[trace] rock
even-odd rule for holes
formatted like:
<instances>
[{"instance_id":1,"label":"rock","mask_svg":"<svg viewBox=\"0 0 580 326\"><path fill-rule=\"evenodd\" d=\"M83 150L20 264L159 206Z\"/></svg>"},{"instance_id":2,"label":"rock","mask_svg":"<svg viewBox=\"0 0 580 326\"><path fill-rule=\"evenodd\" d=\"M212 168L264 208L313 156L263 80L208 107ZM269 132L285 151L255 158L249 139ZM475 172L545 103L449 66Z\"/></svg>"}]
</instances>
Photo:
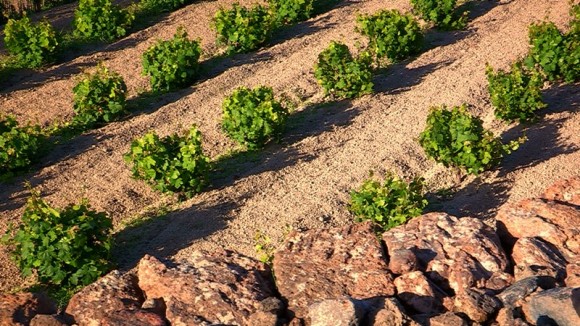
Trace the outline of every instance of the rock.
<instances>
[{"instance_id":1,"label":"rock","mask_svg":"<svg viewBox=\"0 0 580 326\"><path fill-rule=\"evenodd\" d=\"M514 277L510 274L506 272L497 272L492 274L492 276L487 280L485 284L485 288L491 290L496 293L501 292L510 286L515 282Z\"/></svg>"},{"instance_id":2,"label":"rock","mask_svg":"<svg viewBox=\"0 0 580 326\"><path fill-rule=\"evenodd\" d=\"M65 326L67 325L59 316L55 315L37 314L30 322L29 326ZM0 324L4 325L1 322L0 323Z\"/></svg>"},{"instance_id":3,"label":"rock","mask_svg":"<svg viewBox=\"0 0 580 326\"><path fill-rule=\"evenodd\" d=\"M258 311L250 316L248 319L248 325L270 326L274 326L282 324L281 323L277 315L272 313L262 311Z\"/></svg>"},{"instance_id":4,"label":"rock","mask_svg":"<svg viewBox=\"0 0 580 326\"><path fill-rule=\"evenodd\" d=\"M35 316L39 314L44 314L48 315L56 313L57 311L55 303L42 293L18 293L16 294L6 294L0 295L0 325L14 325L23 324L28 325Z\"/></svg>"},{"instance_id":5,"label":"rock","mask_svg":"<svg viewBox=\"0 0 580 326\"><path fill-rule=\"evenodd\" d=\"M559 280L563 280L565 276L566 266L566 262L559 251L548 243L539 238L535 238L522 237L515 242L512 253L512 258L515 264L514 271L515 281L532 276L551 276Z\"/></svg>"},{"instance_id":6,"label":"rock","mask_svg":"<svg viewBox=\"0 0 580 326\"><path fill-rule=\"evenodd\" d=\"M285 242L274 255L273 267L276 272L276 284L281 295L288 300L288 308L299 318L305 317L307 313L306 308L314 302L346 296L356 299L362 299L378 296L393 296L395 290L381 246L374 233L371 223L367 222L347 226L342 228L325 229L291 233Z\"/></svg>"},{"instance_id":7,"label":"rock","mask_svg":"<svg viewBox=\"0 0 580 326\"><path fill-rule=\"evenodd\" d=\"M566 287L552 289L541 292L531 297L529 308L529 316L532 322L538 325L547 325L548 322L555 322L559 326L575 326L580 325L580 288L572 288Z\"/></svg>"},{"instance_id":8,"label":"rock","mask_svg":"<svg viewBox=\"0 0 580 326\"><path fill-rule=\"evenodd\" d=\"M66 309L66 314L76 323L80 325L98 325L103 320L113 314L118 314L122 311L127 310L139 310L144 299L142 294L137 284L137 278L133 273L121 274L118 270L114 270L100 279L84 288L72 297Z\"/></svg>"},{"instance_id":9,"label":"rock","mask_svg":"<svg viewBox=\"0 0 580 326\"><path fill-rule=\"evenodd\" d=\"M553 185L546 189L542 197L548 200L556 201L570 204L580 206L580 176L576 176L566 180L561 180L557 182Z\"/></svg>"},{"instance_id":10,"label":"rock","mask_svg":"<svg viewBox=\"0 0 580 326\"><path fill-rule=\"evenodd\" d=\"M103 326L165 326L166 324L165 320L160 316L154 313L148 311L142 310L121 310L105 317L96 325Z\"/></svg>"},{"instance_id":11,"label":"rock","mask_svg":"<svg viewBox=\"0 0 580 326\"><path fill-rule=\"evenodd\" d=\"M556 281L553 277L545 276L533 276L518 281L500 293L497 297L506 307L512 307L517 306L518 301L523 299L533 293L539 290L544 289L550 289L556 286Z\"/></svg>"},{"instance_id":12,"label":"rock","mask_svg":"<svg viewBox=\"0 0 580 326\"><path fill-rule=\"evenodd\" d=\"M389 263L389 268L393 274L399 275L419 270L419 263L416 257L412 250L406 249L397 249L390 252Z\"/></svg>"},{"instance_id":13,"label":"rock","mask_svg":"<svg viewBox=\"0 0 580 326\"><path fill-rule=\"evenodd\" d=\"M566 274L567 276L565 280L565 283L567 287L580 287L580 262L573 262L569 264L568 264L566 268Z\"/></svg>"},{"instance_id":14,"label":"rock","mask_svg":"<svg viewBox=\"0 0 580 326\"><path fill-rule=\"evenodd\" d=\"M468 323L462 318L456 314L451 312L448 312L443 314L432 317L429 320L429 324L427 325L434 326L468 326Z\"/></svg>"},{"instance_id":15,"label":"rock","mask_svg":"<svg viewBox=\"0 0 580 326\"><path fill-rule=\"evenodd\" d=\"M368 312L364 325L377 326L418 326L418 324L409 317L405 311L404 307L400 304L398 300L394 298L379 297L365 300L368 307Z\"/></svg>"},{"instance_id":16,"label":"rock","mask_svg":"<svg viewBox=\"0 0 580 326\"><path fill-rule=\"evenodd\" d=\"M480 289L465 289L455 296L455 312L465 313L471 320L482 323L488 320L501 306L501 302L493 296L489 295Z\"/></svg>"},{"instance_id":17,"label":"rock","mask_svg":"<svg viewBox=\"0 0 580 326\"><path fill-rule=\"evenodd\" d=\"M193 252L187 263L183 262L174 268L170 268L155 258L147 255L140 261L138 267L139 285L148 299L157 298L162 298L166 305L166 318L173 325L190 325L205 322L212 324L248 324L249 317L261 309L263 300L274 295L274 287L269 268L265 264L245 256L229 251L224 251L211 254L203 251Z\"/></svg>"},{"instance_id":18,"label":"rock","mask_svg":"<svg viewBox=\"0 0 580 326\"><path fill-rule=\"evenodd\" d=\"M308 311L308 317L310 321L309 325L314 326L351 326L360 325L365 314L365 310L363 306L347 297L344 297L336 299L327 299L309 306Z\"/></svg>"},{"instance_id":19,"label":"rock","mask_svg":"<svg viewBox=\"0 0 580 326\"><path fill-rule=\"evenodd\" d=\"M563 258L570 262L577 261L580 254L580 231L578 227L580 224L580 210L575 207L541 199L525 199L516 204L506 204L499 211L496 217L498 224L498 232L506 241L508 245L512 245L517 239L525 237L531 238L534 237L540 238L553 246L562 254Z\"/></svg>"},{"instance_id":20,"label":"rock","mask_svg":"<svg viewBox=\"0 0 580 326\"><path fill-rule=\"evenodd\" d=\"M515 316L515 313L513 308L509 307L508 308L504 308L500 309L496 317L496 323L500 326L527 326L528 324L520 318Z\"/></svg>"},{"instance_id":21,"label":"rock","mask_svg":"<svg viewBox=\"0 0 580 326\"><path fill-rule=\"evenodd\" d=\"M166 307L165 303L163 299L157 298L149 298L151 299L146 299L141 306L141 309L157 314L162 317L165 317Z\"/></svg>"},{"instance_id":22,"label":"rock","mask_svg":"<svg viewBox=\"0 0 580 326\"><path fill-rule=\"evenodd\" d=\"M420 313L435 313L443 311L442 299L445 294L438 291L432 283L419 271L415 271L397 277L394 282L397 289L397 296L403 303Z\"/></svg>"},{"instance_id":23,"label":"rock","mask_svg":"<svg viewBox=\"0 0 580 326\"><path fill-rule=\"evenodd\" d=\"M484 286L486 281L493 273L506 271L508 261L497 235L494 230L477 219L468 217L459 219L444 213L429 213L410 220L407 224L391 229L382 235L390 257L397 251L403 249L411 250L417 258L421 269L429 278L441 288L451 293L459 289L459 284L467 283L476 286ZM448 280L452 271L455 279L453 285L457 289L451 289Z\"/></svg>"}]
</instances>

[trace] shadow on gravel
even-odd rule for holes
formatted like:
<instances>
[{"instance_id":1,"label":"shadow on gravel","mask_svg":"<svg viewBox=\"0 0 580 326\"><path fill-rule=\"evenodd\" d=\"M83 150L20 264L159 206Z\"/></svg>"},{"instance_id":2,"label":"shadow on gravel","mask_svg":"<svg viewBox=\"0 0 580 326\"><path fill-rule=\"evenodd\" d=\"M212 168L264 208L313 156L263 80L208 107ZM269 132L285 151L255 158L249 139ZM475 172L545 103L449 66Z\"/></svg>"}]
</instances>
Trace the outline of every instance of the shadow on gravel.
<instances>
[{"instance_id":1,"label":"shadow on gravel","mask_svg":"<svg viewBox=\"0 0 580 326\"><path fill-rule=\"evenodd\" d=\"M481 218L490 218L495 216L498 208L508 200L509 192L513 185L513 178L508 178L509 174L518 170L533 167L554 157L573 153L580 150L580 146L560 136L560 128L570 116L558 117L550 117L550 115L567 112L578 112L580 108L580 87L576 85L555 85L544 91L544 99L548 106L541 114L540 121L527 127L525 133L528 139L519 149L506 157L499 168L498 181L486 183L479 177L463 188L451 195L451 190L449 194L429 194L435 200L429 211L441 210L457 216L469 216ZM501 136L505 141L515 139L521 136L524 131L524 126L516 125Z\"/></svg>"},{"instance_id":2,"label":"shadow on gravel","mask_svg":"<svg viewBox=\"0 0 580 326\"><path fill-rule=\"evenodd\" d=\"M287 122L287 131L283 136L280 144L273 144L260 151L250 151L236 153L218 160L214 165L214 169L211 174L212 188L219 189L231 185L239 179L269 171L276 171L300 162L307 162L317 158L317 153L301 152L291 145L299 142L309 137L316 136L328 132L337 132L341 127L349 124L360 112L354 108L349 100L313 105L291 115Z\"/></svg>"},{"instance_id":3,"label":"shadow on gravel","mask_svg":"<svg viewBox=\"0 0 580 326\"><path fill-rule=\"evenodd\" d=\"M225 227L227 221L225 217L240 205L236 204L243 200L246 195L239 198L231 198L227 201L221 201L214 205L202 204L188 208L152 216L133 223L114 235L113 257L119 268L125 270L133 268L146 253L161 259L171 257L184 248L189 247L195 240L200 240Z\"/></svg>"},{"instance_id":4,"label":"shadow on gravel","mask_svg":"<svg viewBox=\"0 0 580 326\"><path fill-rule=\"evenodd\" d=\"M407 68L408 61L404 61L379 70L373 77L374 88L374 92L379 93L399 94L408 90L422 81L425 76L440 68L449 64L447 61L427 64L423 66L415 68Z\"/></svg>"}]
</instances>

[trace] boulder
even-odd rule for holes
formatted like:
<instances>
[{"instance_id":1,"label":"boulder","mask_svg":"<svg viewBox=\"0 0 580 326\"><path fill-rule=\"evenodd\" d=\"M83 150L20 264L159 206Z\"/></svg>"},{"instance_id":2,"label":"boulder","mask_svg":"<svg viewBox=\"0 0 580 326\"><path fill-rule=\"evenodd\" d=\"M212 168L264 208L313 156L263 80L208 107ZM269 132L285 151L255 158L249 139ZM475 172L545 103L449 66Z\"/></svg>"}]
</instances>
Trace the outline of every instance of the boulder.
<instances>
[{"instance_id":1,"label":"boulder","mask_svg":"<svg viewBox=\"0 0 580 326\"><path fill-rule=\"evenodd\" d=\"M564 279L566 270L566 262L559 251L551 245L540 238L534 237L530 238L526 237L522 237L517 240L513 248L512 254L512 258L514 262L514 275L516 281L525 278L532 276L551 276L561 281Z\"/></svg>"},{"instance_id":2,"label":"boulder","mask_svg":"<svg viewBox=\"0 0 580 326\"><path fill-rule=\"evenodd\" d=\"M561 180L546 189L542 197L548 200L571 204L572 205L580 206L580 176L576 176L566 180Z\"/></svg>"},{"instance_id":3,"label":"boulder","mask_svg":"<svg viewBox=\"0 0 580 326\"><path fill-rule=\"evenodd\" d=\"M262 301L273 296L275 292L270 270L267 265L248 257L229 251L216 252L211 254L204 251L198 251L193 253L187 261L182 262L175 267L169 267L155 258L147 255L139 262L138 269L139 285L147 299L163 299L166 306L166 318L173 325L190 325L206 322L212 324L248 324L251 316L263 309Z\"/></svg>"},{"instance_id":4,"label":"boulder","mask_svg":"<svg viewBox=\"0 0 580 326\"><path fill-rule=\"evenodd\" d=\"M395 294L395 289L382 248L376 237L370 222L350 225L342 228L323 229L300 232L293 231L283 244L274 254L273 267L276 272L276 282L279 292L288 302L288 308L299 318L305 317L307 313L307 307L316 302L346 296L356 299L362 299L379 296L391 296Z\"/></svg>"},{"instance_id":5,"label":"boulder","mask_svg":"<svg viewBox=\"0 0 580 326\"><path fill-rule=\"evenodd\" d=\"M580 262L572 262L566 266L566 274L567 276L565 280L565 283L567 287L580 287Z\"/></svg>"},{"instance_id":6,"label":"boulder","mask_svg":"<svg viewBox=\"0 0 580 326\"><path fill-rule=\"evenodd\" d=\"M556 281L553 277L545 276L533 276L518 281L497 295L497 297L505 307L519 307L521 300L538 291L554 288L556 285Z\"/></svg>"},{"instance_id":7,"label":"boulder","mask_svg":"<svg viewBox=\"0 0 580 326\"><path fill-rule=\"evenodd\" d=\"M4 294L0 295L0 325L28 325L35 316L39 314L44 314L48 315L56 313L57 311L55 303L42 293L18 293L16 294Z\"/></svg>"},{"instance_id":8,"label":"boulder","mask_svg":"<svg viewBox=\"0 0 580 326\"><path fill-rule=\"evenodd\" d=\"M406 224L392 229L384 233L382 237L386 245L389 256L395 255L398 250L405 249L412 251L417 258L421 269L437 285L451 294L460 290L467 284L471 287L478 287L485 286L485 281L495 273L505 272L508 265L508 261L499 239L494 230L477 219L468 217L459 219L444 213L429 213L412 219ZM453 279L448 280L451 274Z\"/></svg>"},{"instance_id":9,"label":"boulder","mask_svg":"<svg viewBox=\"0 0 580 326\"><path fill-rule=\"evenodd\" d=\"M516 204L505 204L499 211L496 217L498 224L498 231L509 246L513 245L517 239L526 237L531 238L536 237L541 239L557 249L568 262L577 261L580 253L580 211L577 207L546 200L544 199L525 199Z\"/></svg>"},{"instance_id":10,"label":"boulder","mask_svg":"<svg viewBox=\"0 0 580 326\"><path fill-rule=\"evenodd\" d=\"M428 325L433 326L468 326L468 325L467 321L463 319L463 318L452 312L449 312L429 318L429 320Z\"/></svg>"},{"instance_id":11,"label":"boulder","mask_svg":"<svg viewBox=\"0 0 580 326\"><path fill-rule=\"evenodd\" d=\"M392 273L398 275L415 271L419 270L419 263L417 258L414 252L408 249L397 249L391 251L389 259L389 268Z\"/></svg>"},{"instance_id":12,"label":"boulder","mask_svg":"<svg viewBox=\"0 0 580 326\"><path fill-rule=\"evenodd\" d=\"M529 308L529 317L534 324L539 325L547 325L551 322L555 322L559 326L575 326L580 325L580 288L575 288L565 287L547 290L539 293L531 297Z\"/></svg>"},{"instance_id":13,"label":"boulder","mask_svg":"<svg viewBox=\"0 0 580 326\"><path fill-rule=\"evenodd\" d=\"M37 314L30 322L29 326L65 326L67 325L63 319L59 316L57 315L53 315Z\"/></svg>"},{"instance_id":14,"label":"boulder","mask_svg":"<svg viewBox=\"0 0 580 326\"><path fill-rule=\"evenodd\" d=\"M375 298L364 300L368 307L368 310L364 325L377 326L418 326L418 324L409 317L404 308L396 298L377 297Z\"/></svg>"},{"instance_id":15,"label":"boulder","mask_svg":"<svg viewBox=\"0 0 580 326\"><path fill-rule=\"evenodd\" d=\"M314 326L351 326L360 325L366 312L365 307L361 304L347 297L341 297L343 298L331 299L327 299L313 304L309 306L308 311L309 325Z\"/></svg>"},{"instance_id":16,"label":"boulder","mask_svg":"<svg viewBox=\"0 0 580 326\"><path fill-rule=\"evenodd\" d=\"M490 319L501 307L501 302L494 296L487 294L484 290L472 288L474 289L465 289L455 296L455 312L463 313L469 317L472 320L476 322L482 323Z\"/></svg>"},{"instance_id":17,"label":"boulder","mask_svg":"<svg viewBox=\"0 0 580 326\"><path fill-rule=\"evenodd\" d=\"M132 273L122 274L118 271L114 270L100 279L84 288L72 297L65 311L67 316L75 323L81 326L86 325L99 325L104 320L125 310L139 310L144 300L143 295L137 284L137 277Z\"/></svg>"},{"instance_id":18,"label":"boulder","mask_svg":"<svg viewBox=\"0 0 580 326\"><path fill-rule=\"evenodd\" d=\"M102 318L97 325L102 326L163 326L167 325L164 319L160 316L154 313L148 311L142 310L122 310Z\"/></svg>"},{"instance_id":19,"label":"boulder","mask_svg":"<svg viewBox=\"0 0 580 326\"><path fill-rule=\"evenodd\" d=\"M439 290L419 271L404 274L396 278L394 282L397 289L397 297L407 306L419 313L435 313L444 311L442 301L445 294Z\"/></svg>"},{"instance_id":20,"label":"boulder","mask_svg":"<svg viewBox=\"0 0 580 326\"><path fill-rule=\"evenodd\" d=\"M525 326L530 325L520 318L516 316L516 314L513 308L509 307L505 308L501 308L498 313L496 317L495 323L499 326Z\"/></svg>"}]
</instances>

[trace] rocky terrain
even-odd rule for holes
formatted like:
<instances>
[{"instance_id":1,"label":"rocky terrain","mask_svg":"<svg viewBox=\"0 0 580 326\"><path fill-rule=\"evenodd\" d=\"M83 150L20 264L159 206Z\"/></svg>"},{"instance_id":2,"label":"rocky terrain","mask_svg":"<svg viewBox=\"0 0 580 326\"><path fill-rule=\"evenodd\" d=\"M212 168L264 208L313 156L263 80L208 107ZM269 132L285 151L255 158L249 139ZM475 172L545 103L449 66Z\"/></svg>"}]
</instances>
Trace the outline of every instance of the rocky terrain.
<instances>
[{"instance_id":1,"label":"rocky terrain","mask_svg":"<svg viewBox=\"0 0 580 326\"><path fill-rule=\"evenodd\" d=\"M316 325L320 326L377 325L401 326L408 325L500 325L549 325L572 326L580 323L580 176L558 182L547 189L541 198L525 199L515 204L506 204L497 212L497 225L487 225L478 219L469 217L458 218L444 213L428 213L384 233L378 238L371 224L367 222L342 227L292 231L274 254L271 266L233 251L196 251L180 262L162 261L146 254L134 270L124 273L115 270L77 293L63 312L58 315L54 304L41 294L24 293L0 296L0 325Z\"/></svg>"}]
</instances>

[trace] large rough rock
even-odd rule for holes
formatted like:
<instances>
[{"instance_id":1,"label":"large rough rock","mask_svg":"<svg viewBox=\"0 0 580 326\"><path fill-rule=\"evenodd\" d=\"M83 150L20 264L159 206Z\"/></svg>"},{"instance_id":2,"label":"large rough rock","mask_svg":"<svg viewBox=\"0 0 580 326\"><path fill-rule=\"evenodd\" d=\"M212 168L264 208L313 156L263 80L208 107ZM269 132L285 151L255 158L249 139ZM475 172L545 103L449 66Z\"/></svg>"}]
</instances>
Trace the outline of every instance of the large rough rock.
<instances>
[{"instance_id":1,"label":"large rough rock","mask_svg":"<svg viewBox=\"0 0 580 326\"><path fill-rule=\"evenodd\" d=\"M461 317L456 314L451 312L448 312L443 314L432 317L429 320L429 326L468 326L468 323Z\"/></svg>"},{"instance_id":2,"label":"large rough rock","mask_svg":"<svg viewBox=\"0 0 580 326\"><path fill-rule=\"evenodd\" d=\"M578 262L573 262L567 265L566 268L566 272L567 278L566 276L565 282L566 286L571 287L580 287L580 261L576 261Z\"/></svg>"},{"instance_id":3,"label":"large rough rock","mask_svg":"<svg viewBox=\"0 0 580 326\"><path fill-rule=\"evenodd\" d=\"M507 257L494 230L475 218L465 218L459 219L444 213L430 213L410 220L407 224L392 229L382 234L390 257L402 249L412 250L420 263L420 269L426 273L428 277L444 290L457 293L466 288L475 287L484 287L486 281L496 273L505 272L508 265Z\"/></svg>"},{"instance_id":4,"label":"large rough rock","mask_svg":"<svg viewBox=\"0 0 580 326\"><path fill-rule=\"evenodd\" d=\"M310 305L308 309L309 326L349 326L360 325L366 313L365 307L359 302L357 302L347 297L343 297L341 298L324 300Z\"/></svg>"},{"instance_id":5,"label":"large rough rock","mask_svg":"<svg viewBox=\"0 0 580 326\"><path fill-rule=\"evenodd\" d=\"M478 289L467 289L460 292L455 298L455 308L456 312L464 313L473 321L482 323L486 321L497 311L501 308L501 302L494 296L488 294L482 290Z\"/></svg>"},{"instance_id":6,"label":"large rough rock","mask_svg":"<svg viewBox=\"0 0 580 326\"><path fill-rule=\"evenodd\" d=\"M409 317L404 308L397 299L393 298L379 297L364 300L368 307L367 315L365 319L365 325L376 326L419 326L414 320Z\"/></svg>"},{"instance_id":7,"label":"large rough rock","mask_svg":"<svg viewBox=\"0 0 580 326\"><path fill-rule=\"evenodd\" d=\"M559 280L563 280L565 276L566 266L566 262L557 249L553 248L550 244L537 237L532 238L524 237L517 240L513 248L512 254L512 258L514 262L514 271L515 281L532 276L551 276Z\"/></svg>"},{"instance_id":8,"label":"large rough rock","mask_svg":"<svg viewBox=\"0 0 580 326\"><path fill-rule=\"evenodd\" d=\"M444 308L442 304L444 293L436 288L420 271L410 272L396 278L394 282L397 289L397 297L404 303L418 313L436 313L444 311Z\"/></svg>"},{"instance_id":9,"label":"large rough rock","mask_svg":"<svg viewBox=\"0 0 580 326\"><path fill-rule=\"evenodd\" d=\"M39 293L19 293L17 294L0 294L0 325L28 325L35 316L39 314L51 314L56 313L56 306L54 302L49 299L46 295Z\"/></svg>"},{"instance_id":10,"label":"large rough rock","mask_svg":"<svg viewBox=\"0 0 580 326\"><path fill-rule=\"evenodd\" d=\"M517 281L498 295L497 298L502 302L503 306L512 308L520 306L523 299L536 292L553 288L556 286L556 282L553 277L545 276L533 276Z\"/></svg>"},{"instance_id":11,"label":"large rough rock","mask_svg":"<svg viewBox=\"0 0 580 326\"><path fill-rule=\"evenodd\" d=\"M197 251L187 261L172 269L152 256L145 256L140 262L138 266L139 285L148 299L162 298L166 305L166 317L172 325L195 325L205 322L212 324L247 325L256 313L264 314L262 301L274 295L274 287L268 266L251 258L229 251L218 252L211 254L203 251ZM266 312L272 314L274 321L276 316L273 312Z\"/></svg>"},{"instance_id":12,"label":"large rough rock","mask_svg":"<svg viewBox=\"0 0 580 326\"><path fill-rule=\"evenodd\" d=\"M539 325L548 325L547 322L556 322L558 326L576 326L580 325L580 288L567 288L557 288L544 291L537 294L531 297L529 308L529 316L534 324Z\"/></svg>"},{"instance_id":13,"label":"large rough rock","mask_svg":"<svg viewBox=\"0 0 580 326\"><path fill-rule=\"evenodd\" d=\"M546 200L542 199L525 199L516 204L508 204L503 206L499 211L496 218L498 221L498 231L508 244L513 244L517 239L526 237L530 238L537 237L547 242L560 252L558 253L569 262L577 261L580 254L580 211L577 207Z\"/></svg>"},{"instance_id":14,"label":"large rough rock","mask_svg":"<svg viewBox=\"0 0 580 326\"><path fill-rule=\"evenodd\" d=\"M580 206L580 176L576 176L569 179L559 181L547 188L542 197L548 200L556 201L573 205Z\"/></svg>"},{"instance_id":15,"label":"large rough rock","mask_svg":"<svg viewBox=\"0 0 580 326\"><path fill-rule=\"evenodd\" d=\"M111 324L118 315L124 314L125 311L139 311L144 298L137 284L137 276L131 273L123 274L116 270L106 275L83 289L72 297L66 309L66 313L73 322L81 326L86 325L98 325ZM141 311L139 315L148 315L150 320L156 321L149 325L164 325L165 323L161 317L149 312Z\"/></svg>"},{"instance_id":16,"label":"large rough rock","mask_svg":"<svg viewBox=\"0 0 580 326\"><path fill-rule=\"evenodd\" d=\"M295 313L297 317L302 318L307 314L306 308L311 304L318 301L346 296L358 299L362 299L378 296L392 296L395 292L392 277L388 270L386 261L379 242L376 238L370 223L360 223L340 228L291 233L285 242L274 255L273 267L276 272L276 281L279 291L284 298L288 300L288 308Z\"/></svg>"}]
</instances>

